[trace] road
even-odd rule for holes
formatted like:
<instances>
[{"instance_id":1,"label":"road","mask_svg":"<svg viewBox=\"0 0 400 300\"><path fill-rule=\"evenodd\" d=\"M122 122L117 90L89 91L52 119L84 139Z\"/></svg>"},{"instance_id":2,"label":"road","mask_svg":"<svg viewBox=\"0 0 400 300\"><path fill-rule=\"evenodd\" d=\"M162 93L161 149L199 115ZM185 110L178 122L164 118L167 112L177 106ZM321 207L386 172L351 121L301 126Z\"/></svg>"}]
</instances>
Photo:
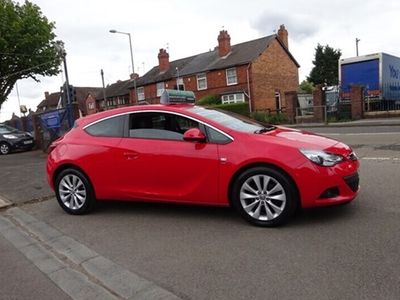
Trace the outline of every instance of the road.
<instances>
[{"instance_id":1,"label":"road","mask_svg":"<svg viewBox=\"0 0 400 300\"><path fill-rule=\"evenodd\" d=\"M27 298L30 290L36 298L51 299L51 294L60 298L88 299L92 296L140 299L166 298L197 299L400 299L400 198L399 194L400 160L400 126L389 127L315 128L309 129L349 144L356 150L361 162L360 176L362 189L357 199L349 205L299 212L292 222L283 227L271 229L253 227L244 222L231 209L203 207L173 206L155 204L107 202L99 204L95 212L86 216L69 216L62 211L54 199L29 203L2 212L0 242L2 252L0 298ZM40 255L33 255L25 249L38 244ZM103 265L110 266L112 273L100 272ZM49 261L62 266L49 271ZM24 239L14 237L18 232L27 233ZM123 284L132 285L134 291L124 289ZM140 289L140 282L152 288ZM14 278L20 282L17 289L13 283ZM36 258L45 256L47 264ZM64 274L79 274L70 278ZM0 157L0 163L3 167L4 157ZM76 290L87 290L85 295ZM64 277L71 284L65 284ZM28 281L33 276L35 281Z\"/></svg>"}]
</instances>

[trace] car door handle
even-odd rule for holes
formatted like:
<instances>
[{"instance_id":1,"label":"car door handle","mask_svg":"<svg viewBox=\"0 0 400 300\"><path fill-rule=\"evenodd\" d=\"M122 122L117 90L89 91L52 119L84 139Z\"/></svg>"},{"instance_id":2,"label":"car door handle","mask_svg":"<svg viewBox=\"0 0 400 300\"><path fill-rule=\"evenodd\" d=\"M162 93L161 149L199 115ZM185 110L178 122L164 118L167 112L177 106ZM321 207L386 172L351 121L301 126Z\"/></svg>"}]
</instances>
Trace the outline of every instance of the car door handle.
<instances>
[{"instance_id":1,"label":"car door handle","mask_svg":"<svg viewBox=\"0 0 400 300\"><path fill-rule=\"evenodd\" d=\"M134 152L124 152L123 154L125 158L129 160L136 159L138 158L139 154L140 153Z\"/></svg>"}]
</instances>

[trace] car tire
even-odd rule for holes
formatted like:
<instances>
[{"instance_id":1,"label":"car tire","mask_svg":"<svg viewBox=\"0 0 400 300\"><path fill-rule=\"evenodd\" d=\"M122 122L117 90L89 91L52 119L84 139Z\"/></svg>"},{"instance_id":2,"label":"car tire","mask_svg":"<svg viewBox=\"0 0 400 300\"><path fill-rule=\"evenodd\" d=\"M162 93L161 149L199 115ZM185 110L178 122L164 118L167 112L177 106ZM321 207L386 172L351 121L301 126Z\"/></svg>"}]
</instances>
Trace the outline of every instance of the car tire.
<instances>
[{"instance_id":1,"label":"car tire","mask_svg":"<svg viewBox=\"0 0 400 300\"><path fill-rule=\"evenodd\" d=\"M75 169L69 168L62 171L57 177L55 183L55 189L57 200L59 204L67 213L75 215L80 215L89 213L94 207L96 201L95 198L93 189L87 177L81 172Z\"/></svg>"},{"instance_id":2,"label":"car tire","mask_svg":"<svg viewBox=\"0 0 400 300\"><path fill-rule=\"evenodd\" d=\"M255 167L242 172L236 180L233 188L231 197L233 206L245 220L252 224L257 226L270 227L281 225L288 221L295 211L298 206L298 202L296 189L292 181L283 172L271 167Z\"/></svg>"},{"instance_id":3,"label":"car tire","mask_svg":"<svg viewBox=\"0 0 400 300\"><path fill-rule=\"evenodd\" d=\"M1 143L0 144L0 154L5 155L9 154L11 150L10 145L8 143L4 142L3 142Z\"/></svg>"}]
</instances>

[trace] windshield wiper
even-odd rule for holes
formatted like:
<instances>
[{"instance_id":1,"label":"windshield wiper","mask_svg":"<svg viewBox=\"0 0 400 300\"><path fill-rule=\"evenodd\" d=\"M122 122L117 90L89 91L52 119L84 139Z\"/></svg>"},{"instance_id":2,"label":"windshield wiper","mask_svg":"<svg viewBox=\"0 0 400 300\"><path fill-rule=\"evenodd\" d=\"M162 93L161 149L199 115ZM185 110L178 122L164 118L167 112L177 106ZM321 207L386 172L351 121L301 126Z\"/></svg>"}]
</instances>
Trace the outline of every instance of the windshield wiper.
<instances>
[{"instance_id":1,"label":"windshield wiper","mask_svg":"<svg viewBox=\"0 0 400 300\"><path fill-rule=\"evenodd\" d=\"M273 126L269 126L271 127L264 127L260 129L254 131L255 134L260 134L274 130L277 127Z\"/></svg>"}]
</instances>

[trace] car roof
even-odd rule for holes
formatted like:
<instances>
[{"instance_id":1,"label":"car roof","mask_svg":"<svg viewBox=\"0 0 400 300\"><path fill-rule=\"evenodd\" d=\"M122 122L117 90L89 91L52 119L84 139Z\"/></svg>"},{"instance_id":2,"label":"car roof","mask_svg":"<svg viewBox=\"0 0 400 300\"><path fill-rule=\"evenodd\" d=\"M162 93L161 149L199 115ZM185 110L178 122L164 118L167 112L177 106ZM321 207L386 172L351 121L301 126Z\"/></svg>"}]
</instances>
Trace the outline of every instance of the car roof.
<instances>
[{"instance_id":1,"label":"car roof","mask_svg":"<svg viewBox=\"0 0 400 300\"><path fill-rule=\"evenodd\" d=\"M86 116L77 120L78 124L83 126L108 117L129 113L131 112L144 111L160 110L172 112L185 112L189 115L193 116L195 115L191 113L187 113L187 109L188 110L194 107L194 105L186 104L170 104L168 105L157 104L153 105L139 105L113 109Z\"/></svg>"}]
</instances>

